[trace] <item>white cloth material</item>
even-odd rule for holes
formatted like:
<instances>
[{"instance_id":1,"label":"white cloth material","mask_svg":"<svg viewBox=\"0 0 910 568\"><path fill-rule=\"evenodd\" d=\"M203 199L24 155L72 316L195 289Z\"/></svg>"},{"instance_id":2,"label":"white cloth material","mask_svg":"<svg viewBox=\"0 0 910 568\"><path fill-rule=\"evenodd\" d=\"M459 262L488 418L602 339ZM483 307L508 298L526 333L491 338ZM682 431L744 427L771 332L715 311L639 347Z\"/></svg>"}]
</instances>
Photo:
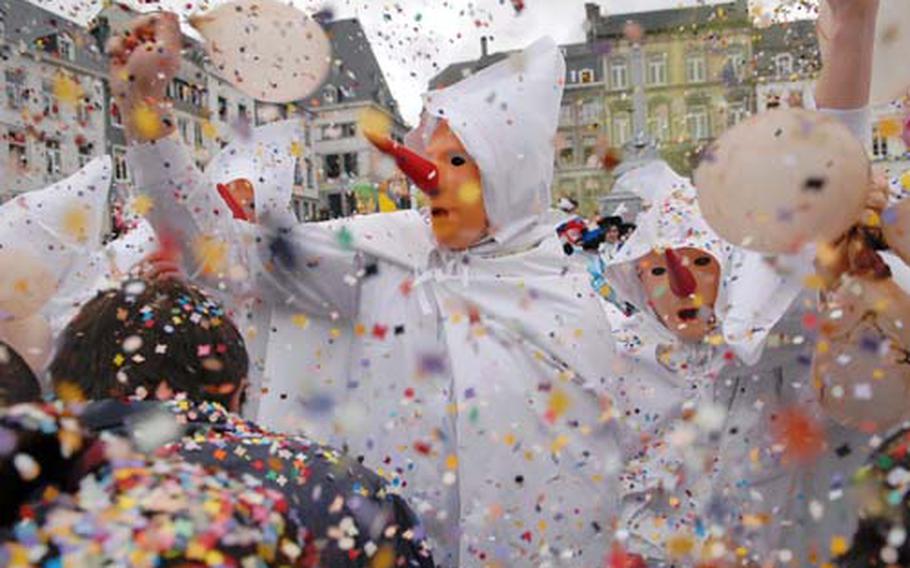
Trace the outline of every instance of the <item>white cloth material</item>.
<instances>
[{"instance_id":1,"label":"white cloth material","mask_svg":"<svg viewBox=\"0 0 910 568\"><path fill-rule=\"evenodd\" d=\"M301 158L305 133L300 120L285 120L257 127L246 136L239 137L223 148L205 167L206 185L211 188L240 179L246 179L253 185L255 209L258 220L289 215L295 171ZM289 348L279 349L275 345L293 346L304 343L306 336L302 336L301 326L294 323L297 312L267 296L248 293L254 283L250 280L240 287L234 286L233 294L221 294L227 305L230 313L244 337L250 360L249 381L251 386L244 413L252 418L259 414L258 406L260 398L257 394L262 388L268 372L298 376L302 370L315 368L324 373L341 376L321 366L327 364L322 356L313 361L307 357L312 351ZM244 221L233 220L233 232L241 241L252 243L256 237L256 228ZM325 318L307 318L307 326L322 330L327 337L331 329L331 322ZM284 362L290 365L286 368L275 369L275 365ZM248 273L245 264L239 263L244 269L238 276L243 277ZM190 277L207 278L197 272ZM269 350L276 352L270 357Z\"/></svg>"},{"instance_id":2,"label":"white cloth material","mask_svg":"<svg viewBox=\"0 0 910 568\"><path fill-rule=\"evenodd\" d=\"M237 294L252 292L282 308L299 333L270 334L266 381L260 390L258 419L267 426L288 429L305 425L310 433L365 457L366 464L391 477L419 513L436 547L434 555L440 566L479 566L494 562L512 566L600 565L610 544L610 526L616 512L614 476L622 460L616 449L615 422L605 419L601 403L608 390L614 354L608 323L588 282L584 262L565 256L554 231L561 217L545 214L552 171L552 149L564 64L554 43L547 41L474 77L468 91L456 84L453 98L445 91L434 93L471 156L479 162L492 219L508 229L466 251L450 252L437 246L427 219L413 210L302 226L275 214L253 240L245 238L224 221L224 206L178 143L171 140L131 148L128 157L138 188L156 198L151 219L158 229L174 231L180 242L193 242L204 235L228 240L226 269L209 283ZM310 367L295 367L296 352L309 352ZM513 117L512 125L502 122L499 111ZM494 93L496 104L479 104ZM526 80L525 91L511 88ZM313 369L327 364L329 373Z\"/></svg>"},{"instance_id":3,"label":"white cloth material","mask_svg":"<svg viewBox=\"0 0 910 568\"><path fill-rule=\"evenodd\" d=\"M815 110L836 118L849 129L858 140L863 143L864 147L868 150L872 148L872 110L870 106L854 109L818 109L814 96L810 96L807 101L806 108L810 110Z\"/></svg>"},{"instance_id":4,"label":"white cloth material","mask_svg":"<svg viewBox=\"0 0 910 568\"><path fill-rule=\"evenodd\" d=\"M76 173L46 188L21 194L0 206L0 248L28 251L48 268L55 278L57 291L41 311L55 333L59 332L76 310L79 304L90 296L89 285L106 267L105 259L99 254L111 180L111 159L106 156L94 159Z\"/></svg>"},{"instance_id":5,"label":"white cloth material","mask_svg":"<svg viewBox=\"0 0 910 568\"><path fill-rule=\"evenodd\" d=\"M566 63L552 38L544 37L526 49L443 90L432 91L424 95L424 111L420 126L406 138L407 145L421 152L441 119L447 120L450 127L476 160L482 175L484 203L493 235L499 240L507 240L523 221L534 218L549 209L551 202L551 186L554 174L555 134L558 124Z\"/></svg>"},{"instance_id":6,"label":"white cloth material","mask_svg":"<svg viewBox=\"0 0 910 568\"><path fill-rule=\"evenodd\" d=\"M629 532L628 549L645 557L651 566L669 565L666 543L671 536L686 533L694 536L708 520L719 516L713 505L723 469L718 457L728 410L733 406L736 389L728 396L718 388L721 373L730 360L756 362L771 328L799 291L802 283L793 273L782 275L761 256L738 249L718 237L705 222L698 209L695 191L690 182L677 174L663 161L653 161L623 175L616 185L643 198L644 208L636 220L637 228L614 257L606 260L605 279L622 301L632 304L638 311L631 318L610 307L610 314L621 357L615 368L618 382L625 385L613 398L619 414L625 416L626 440L640 440L638 447L624 447L633 457L625 465L622 481L622 526ZM686 344L664 327L650 307L636 270L636 262L654 249L695 247L710 253L720 265L721 279L714 308L723 341L700 344Z\"/></svg>"}]
</instances>

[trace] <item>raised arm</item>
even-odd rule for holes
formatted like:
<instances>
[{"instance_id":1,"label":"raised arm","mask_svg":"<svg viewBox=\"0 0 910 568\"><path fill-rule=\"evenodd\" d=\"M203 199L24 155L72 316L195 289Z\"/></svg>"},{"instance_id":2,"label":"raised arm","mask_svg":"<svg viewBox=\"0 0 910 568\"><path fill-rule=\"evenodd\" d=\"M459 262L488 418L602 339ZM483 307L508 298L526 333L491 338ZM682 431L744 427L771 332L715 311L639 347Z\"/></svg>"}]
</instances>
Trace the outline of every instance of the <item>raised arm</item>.
<instances>
[{"instance_id":1,"label":"raised arm","mask_svg":"<svg viewBox=\"0 0 910 568\"><path fill-rule=\"evenodd\" d=\"M135 19L124 34L114 37L109 44L112 92L119 106L130 148L127 157L137 192L149 199L147 217L162 241L175 243L188 276L223 294L236 297L257 294L265 298L290 305L310 315L352 317L358 307L358 287L344 284L359 266L359 254L341 246L332 230L317 225L297 226L292 216L262 220L266 226L256 226L234 220L230 208L195 164L188 150L174 133L173 107L166 97L166 88L178 71L180 63L181 35L178 18L172 13L161 12ZM283 262L290 259L303 259L301 263Z\"/></svg>"},{"instance_id":2,"label":"raised arm","mask_svg":"<svg viewBox=\"0 0 910 568\"><path fill-rule=\"evenodd\" d=\"M827 0L822 3L818 26L818 31L823 67L816 89L815 97L818 108L838 110L849 110L863 108L869 104L875 32L879 0Z\"/></svg>"}]
</instances>

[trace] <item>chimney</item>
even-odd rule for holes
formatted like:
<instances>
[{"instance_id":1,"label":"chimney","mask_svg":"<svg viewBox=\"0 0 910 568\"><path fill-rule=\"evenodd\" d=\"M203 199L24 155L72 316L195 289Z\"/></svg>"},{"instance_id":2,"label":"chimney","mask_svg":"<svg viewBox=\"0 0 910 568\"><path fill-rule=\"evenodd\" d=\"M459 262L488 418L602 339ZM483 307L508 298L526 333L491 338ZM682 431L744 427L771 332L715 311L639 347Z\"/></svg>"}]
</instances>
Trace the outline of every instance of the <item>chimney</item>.
<instances>
[{"instance_id":1,"label":"chimney","mask_svg":"<svg viewBox=\"0 0 910 568\"><path fill-rule=\"evenodd\" d=\"M599 21L601 18L601 8L597 3L587 2L585 5L586 21L584 25L587 33L588 41L592 43L597 40L597 32Z\"/></svg>"},{"instance_id":2,"label":"chimney","mask_svg":"<svg viewBox=\"0 0 910 568\"><path fill-rule=\"evenodd\" d=\"M488 36L481 36L481 59L485 59L489 56L488 47Z\"/></svg>"}]
</instances>

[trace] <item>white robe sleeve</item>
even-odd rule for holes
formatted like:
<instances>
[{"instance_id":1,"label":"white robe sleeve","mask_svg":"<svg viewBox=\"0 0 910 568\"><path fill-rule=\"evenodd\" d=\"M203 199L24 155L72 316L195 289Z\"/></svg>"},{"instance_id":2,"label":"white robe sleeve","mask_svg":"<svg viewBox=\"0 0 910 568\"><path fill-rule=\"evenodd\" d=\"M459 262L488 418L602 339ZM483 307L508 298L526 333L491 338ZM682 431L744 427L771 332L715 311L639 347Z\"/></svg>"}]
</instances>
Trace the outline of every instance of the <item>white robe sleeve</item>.
<instances>
[{"instance_id":1,"label":"white robe sleeve","mask_svg":"<svg viewBox=\"0 0 910 568\"><path fill-rule=\"evenodd\" d=\"M126 155L138 193L151 197L152 207L147 217L158 235L174 239L182 251L184 267L190 278L233 298L258 296L291 306L309 315L353 318L358 306L359 290L355 276L360 267L360 255L346 248L336 234L329 227L318 225L299 225L292 217L264 219L265 226L249 226L235 221L217 191L193 162L184 146L172 137L152 143L133 146Z\"/></svg>"},{"instance_id":2,"label":"white robe sleeve","mask_svg":"<svg viewBox=\"0 0 910 568\"><path fill-rule=\"evenodd\" d=\"M818 108L813 95L807 102L807 108L810 110L816 110L822 113L833 117L837 119L848 128L858 140L860 140L865 148L870 149L872 145L872 135L871 123L872 117L871 108L868 106L852 109L838 109Z\"/></svg>"}]
</instances>

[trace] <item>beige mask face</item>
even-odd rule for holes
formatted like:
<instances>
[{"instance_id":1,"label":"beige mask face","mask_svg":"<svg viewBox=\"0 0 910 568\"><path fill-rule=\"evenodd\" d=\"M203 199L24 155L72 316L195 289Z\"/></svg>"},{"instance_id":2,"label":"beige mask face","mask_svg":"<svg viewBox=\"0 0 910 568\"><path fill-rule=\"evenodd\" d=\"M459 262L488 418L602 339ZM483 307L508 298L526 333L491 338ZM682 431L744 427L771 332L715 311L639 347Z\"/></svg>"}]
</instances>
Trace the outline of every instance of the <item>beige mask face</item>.
<instances>
[{"instance_id":1,"label":"beige mask face","mask_svg":"<svg viewBox=\"0 0 910 568\"><path fill-rule=\"evenodd\" d=\"M683 270L689 272L694 279L695 286L692 292L688 294L681 293L671 285L672 268L665 252L652 251L637 262L638 275L647 296L649 305L665 327L685 342L697 342L702 340L715 326L714 309L718 293L721 275L720 265L713 255L696 247L674 249Z\"/></svg>"},{"instance_id":2,"label":"beige mask face","mask_svg":"<svg viewBox=\"0 0 910 568\"><path fill-rule=\"evenodd\" d=\"M441 245L452 250L463 250L480 241L488 232L489 223L483 198L483 187L481 173L477 164L445 121L441 121L426 148L426 156L437 167L439 178L439 185L437 193L429 198L432 217L432 228L437 241Z\"/></svg>"}]
</instances>

